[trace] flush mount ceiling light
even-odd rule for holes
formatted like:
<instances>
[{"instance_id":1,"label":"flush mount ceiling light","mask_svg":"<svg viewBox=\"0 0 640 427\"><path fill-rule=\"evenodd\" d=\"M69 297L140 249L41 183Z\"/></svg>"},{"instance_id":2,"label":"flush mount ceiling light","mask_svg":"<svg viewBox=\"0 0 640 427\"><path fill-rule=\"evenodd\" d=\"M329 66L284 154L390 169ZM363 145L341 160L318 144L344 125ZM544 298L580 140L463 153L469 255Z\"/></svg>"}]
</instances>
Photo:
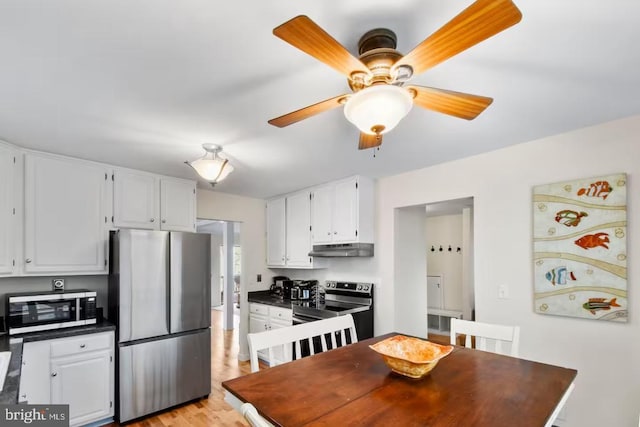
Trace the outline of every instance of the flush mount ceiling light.
<instances>
[{"instance_id":1,"label":"flush mount ceiling light","mask_svg":"<svg viewBox=\"0 0 640 427\"><path fill-rule=\"evenodd\" d=\"M375 85L361 90L350 97L346 103L344 110L345 117L352 123L362 132L371 135L380 135L390 131L408 114L413 105L413 97L407 90L397 86L391 85Z\"/></svg>"},{"instance_id":2,"label":"flush mount ceiling light","mask_svg":"<svg viewBox=\"0 0 640 427\"><path fill-rule=\"evenodd\" d=\"M213 186L227 177L234 169L227 159L221 158L218 154L223 150L220 146L213 144L203 144L202 146L206 153L203 157L191 162L184 162L193 168L198 174L201 177L207 181Z\"/></svg>"}]
</instances>

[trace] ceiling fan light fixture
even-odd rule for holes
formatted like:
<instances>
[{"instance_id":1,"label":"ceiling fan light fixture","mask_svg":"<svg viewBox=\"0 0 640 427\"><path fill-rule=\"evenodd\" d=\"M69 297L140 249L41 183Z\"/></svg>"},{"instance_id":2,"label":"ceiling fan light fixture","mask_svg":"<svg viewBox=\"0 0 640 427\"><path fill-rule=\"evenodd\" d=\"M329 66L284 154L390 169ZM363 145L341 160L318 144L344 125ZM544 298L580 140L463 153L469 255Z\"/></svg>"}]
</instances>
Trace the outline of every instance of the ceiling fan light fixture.
<instances>
[{"instance_id":1,"label":"ceiling fan light fixture","mask_svg":"<svg viewBox=\"0 0 640 427\"><path fill-rule=\"evenodd\" d=\"M195 170L201 178L209 182L213 186L217 183L225 179L234 169L227 159L221 158L218 154L223 150L220 146L213 144L203 144L202 147L206 152L204 156L191 162L185 162Z\"/></svg>"},{"instance_id":2,"label":"ceiling fan light fixture","mask_svg":"<svg viewBox=\"0 0 640 427\"><path fill-rule=\"evenodd\" d=\"M349 98L344 108L345 117L352 123L362 132L370 135L383 134L388 132L394 128L409 112L413 105L413 98L409 91L398 86L385 84L383 85L376 85L360 90Z\"/></svg>"}]
</instances>

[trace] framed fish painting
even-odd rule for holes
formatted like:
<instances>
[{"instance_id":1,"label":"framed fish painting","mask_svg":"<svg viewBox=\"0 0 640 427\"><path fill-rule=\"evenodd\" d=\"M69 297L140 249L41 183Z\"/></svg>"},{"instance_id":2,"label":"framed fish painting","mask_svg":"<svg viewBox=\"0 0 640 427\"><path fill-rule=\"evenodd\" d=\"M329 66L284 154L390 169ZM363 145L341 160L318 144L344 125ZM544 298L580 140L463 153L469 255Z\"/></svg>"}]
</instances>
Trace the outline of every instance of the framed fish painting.
<instances>
[{"instance_id":1,"label":"framed fish painting","mask_svg":"<svg viewBox=\"0 0 640 427\"><path fill-rule=\"evenodd\" d=\"M536 313L621 322L627 322L627 178L625 173L537 186L533 190L533 221L534 303Z\"/></svg>"}]
</instances>

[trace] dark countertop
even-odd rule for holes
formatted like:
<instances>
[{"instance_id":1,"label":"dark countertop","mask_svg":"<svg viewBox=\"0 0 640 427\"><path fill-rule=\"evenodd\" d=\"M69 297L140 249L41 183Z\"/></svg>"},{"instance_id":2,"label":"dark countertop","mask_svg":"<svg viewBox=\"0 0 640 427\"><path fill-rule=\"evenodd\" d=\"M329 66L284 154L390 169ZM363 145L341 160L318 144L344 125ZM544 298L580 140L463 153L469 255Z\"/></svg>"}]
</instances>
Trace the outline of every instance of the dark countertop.
<instances>
[{"instance_id":1,"label":"dark countertop","mask_svg":"<svg viewBox=\"0 0 640 427\"><path fill-rule=\"evenodd\" d=\"M251 302L258 303L290 309L292 308L292 300L284 300L280 297L271 295L269 291L266 291L260 291L248 292L248 302L251 303Z\"/></svg>"},{"instance_id":2,"label":"dark countertop","mask_svg":"<svg viewBox=\"0 0 640 427\"><path fill-rule=\"evenodd\" d=\"M22 351L24 342L38 341L51 339L62 338L80 335L111 331L115 331L115 325L106 320L98 324L46 331L11 336L7 335L0 336L0 351L11 351L11 357L9 366L2 391L0 393L0 404L13 404L17 403L20 383L20 378L22 362Z\"/></svg>"}]
</instances>

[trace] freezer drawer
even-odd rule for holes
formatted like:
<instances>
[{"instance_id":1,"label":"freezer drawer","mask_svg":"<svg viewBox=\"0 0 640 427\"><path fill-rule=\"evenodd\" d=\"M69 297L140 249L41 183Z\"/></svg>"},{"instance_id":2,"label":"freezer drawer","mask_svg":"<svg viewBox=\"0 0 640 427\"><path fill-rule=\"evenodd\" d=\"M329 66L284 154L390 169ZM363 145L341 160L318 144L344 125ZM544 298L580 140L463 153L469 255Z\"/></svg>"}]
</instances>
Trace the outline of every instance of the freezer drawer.
<instances>
[{"instance_id":1,"label":"freezer drawer","mask_svg":"<svg viewBox=\"0 0 640 427\"><path fill-rule=\"evenodd\" d=\"M119 421L124 422L197 398L208 395L211 391L210 342L210 329L205 329L198 332L165 338L132 345L119 345Z\"/></svg>"}]
</instances>

